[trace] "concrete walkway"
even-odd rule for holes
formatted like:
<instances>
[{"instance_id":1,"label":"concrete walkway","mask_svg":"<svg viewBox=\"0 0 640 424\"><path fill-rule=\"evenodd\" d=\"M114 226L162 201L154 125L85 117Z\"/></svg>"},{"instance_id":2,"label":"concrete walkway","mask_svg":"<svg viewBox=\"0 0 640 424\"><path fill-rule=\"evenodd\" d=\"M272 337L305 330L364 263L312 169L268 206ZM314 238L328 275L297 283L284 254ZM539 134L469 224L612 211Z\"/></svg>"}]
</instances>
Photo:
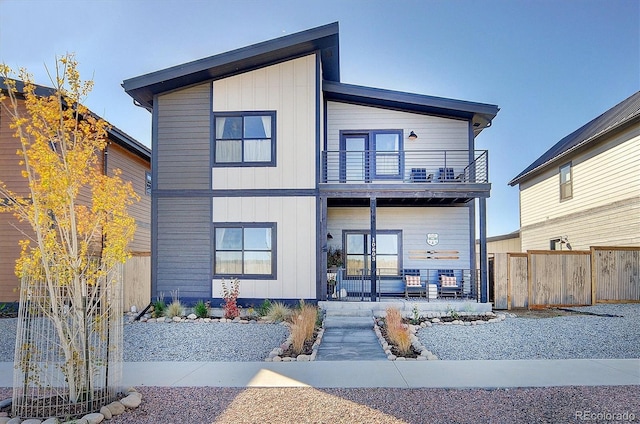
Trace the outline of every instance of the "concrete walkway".
<instances>
[{"instance_id":1,"label":"concrete walkway","mask_svg":"<svg viewBox=\"0 0 640 424\"><path fill-rule=\"evenodd\" d=\"M316 361L330 361L385 360L386 356L373 330L373 317L370 313L369 316L355 317L348 317L328 315L325 319L324 324L324 334L317 352Z\"/></svg>"},{"instance_id":2,"label":"concrete walkway","mask_svg":"<svg viewBox=\"0 0 640 424\"><path fill-rule=\"evenodd\" d=\"M275 363L265 362L133 362L123 363L123 386L202 387L303 387L308 386L318 388L368 388L372 387L403 388L511 388L520 387L640 385L640 359L575 359L575 360L453 361L328 361ZM12 387L13 363L0 363L0 387Z\"/></svg>"}]
</instances>

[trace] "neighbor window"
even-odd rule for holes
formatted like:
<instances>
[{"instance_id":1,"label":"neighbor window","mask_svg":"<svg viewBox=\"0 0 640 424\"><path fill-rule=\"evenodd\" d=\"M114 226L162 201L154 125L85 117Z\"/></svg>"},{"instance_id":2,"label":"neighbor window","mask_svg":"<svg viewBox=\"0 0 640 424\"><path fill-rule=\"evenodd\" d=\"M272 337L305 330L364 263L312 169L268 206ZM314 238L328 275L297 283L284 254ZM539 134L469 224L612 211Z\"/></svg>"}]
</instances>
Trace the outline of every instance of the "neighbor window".
<instances>
[{"instance_id":1,"label":"neighbor window","mask_svg":"<svg viewBox=\"0 0 640 424\"><path fill-rule=\"evenodd\" d=\"M214 225L214 276L225 277L275 278L275 241L276 223L240 223L234 224L220 223Z\"/></svg>"},{"instance_id":2,"label":"neighbor window","mask_svg":"<svg viewBox=\"0 0 640 424\"><path fill-rule=\"evenodd\" d=\"M145 174L145 194L150 196L152 192L152 176L151 172L146 171Z\"/></svg>"},{"instance_id":3,"label":"neighbor window","mask_svg":"<svg viewBox=\"0 0 640 424\"><path fill-rule=\"evenodd\" d=\"M572 166L570 162L560 167L560 200L570 199L572 196Z\"/></svg>"},{"instance_id":4,"label":"neighbor window","mask_svg":"<svg viewBox=\"0 0 640 424\"><path fill-rule=\"evenodd\" d=\"M214 132L215 136L214 145L214 166L275 166L275 112L248 112L226 113L214 113Z\"/></svg>"}]
</instances>

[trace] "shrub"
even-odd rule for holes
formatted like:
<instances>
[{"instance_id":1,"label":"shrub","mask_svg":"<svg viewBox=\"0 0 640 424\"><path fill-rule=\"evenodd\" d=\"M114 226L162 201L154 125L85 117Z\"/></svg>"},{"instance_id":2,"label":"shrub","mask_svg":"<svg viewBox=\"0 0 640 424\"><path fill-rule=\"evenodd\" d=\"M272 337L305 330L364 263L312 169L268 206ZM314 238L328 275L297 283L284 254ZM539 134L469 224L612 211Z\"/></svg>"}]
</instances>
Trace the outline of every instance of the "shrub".
<instances>
[{"instance_id":1,"label":"shrub","mask_svg":"<svg viewBox=\"0 0 640 424\"><path fill-rule=\"evenodd\" d=\"M183 316L183 311L184 313L183 307L180 301L176 299L167 307L165 314L167 317L172 318L177 316L179 317Z\"/></svg>"},{"instance_id":2,"label":"shrub","mask_svg":"<svg viewBox=\"0 0 640 424\"><path fill-rule=\"evenodd\" d=\"M411 346L411 337L408 328L406 328L402 322L402 318L399 310L395 308L388 308L386 311L386 329L388 338L391 343L395 344L401 354L405 355L410 352Z\"/></svg>"},{"instance_id":3,"label":"shrub","mask_svg":"<svg viewBox=\"0 0 640 424\"><path fill-rule=\"evenodd\" d=\"M205 318L209 317L209 307L204 301L200 300L195 304L194 309L194 314L199 318Z\"/></svg>"},{"instance_id":4,"label":"shrub","mask_svg":"<svg viewBox=\"0 0 640 424\"><path fill-rule=\"evenodd\" d=\"M271 306L271 302L269 299L265 299L258 308L258 312L259 316L263 317L267 315Z\"/></svg>"},{"instance_id":5,"label":"shrub","mask_svg":"<svg viewBox=\"0 0 640 424\"><path fill-rule=\"evenodd\" d=\"M291 326L291 330L292 349L295 354L300 354L303 350L305 342L313 338L318 312L316 307L312 305L307 305L301 302L300 307L292 317Z\"/></svg>"},{"instance_id":6,"label":"shrub","mask_svg":"<svg viewBox=\"0 0 640 424\"><path fill-rule=\"evenodd\" d=\"M155 318L159 318L163 316L164 316L166 308L166 304L164 300L164 296L161 294L156 300L153 304L153 310L152 317Z\"/></svg>"},{"instance_id":7,"label":"shrub","mask_svg":"<svg viewBox=\"0 0 640 424\"><path fill-rule=\"evenodd\" d=\"M266 318L272 321L277 322L285 321L290 317L292 313L291 309L283 303L275 301L277 302L272 302L267 311Z\"/></svg>"},{"instance_id":8,"label":"shrub","mask_svg":"<svg viewBox=\"0 0 640 424\"><path fill-rule=\"evenodd\" d=\"M224 279L222 279L222 293L224 301L223 305L224 313L224 317L228 319L232 319L237 317L241 314L238 306L237 301L239 294L239 280L237 278L230 280L230 285L228 288Z\"/></svg>"}]
</instances>

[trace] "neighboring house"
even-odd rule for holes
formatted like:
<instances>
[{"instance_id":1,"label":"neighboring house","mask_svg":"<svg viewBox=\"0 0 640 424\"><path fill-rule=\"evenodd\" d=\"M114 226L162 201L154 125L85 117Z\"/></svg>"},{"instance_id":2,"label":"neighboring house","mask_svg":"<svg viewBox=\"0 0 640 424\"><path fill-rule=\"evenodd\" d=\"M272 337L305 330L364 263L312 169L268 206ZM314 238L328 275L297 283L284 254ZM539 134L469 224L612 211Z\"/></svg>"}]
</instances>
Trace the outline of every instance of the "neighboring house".
<instances>
[{"instance_id":1,"label":"neighboring house","mask_svg":"<svg viewBox=\"0 0 640 424\"><path fill-rule=\"evenodd\" d=\"M518 184L520 191L520 231L523 251L532 250L560 249L587 250L592 246L640 246L640 91L628 98L562 139L508 183L512 186Z\"/></svg>"},{"instance_id":2,"label":"neighboring house","mask_svg":"<svg viewBox=\"0 0 640 424\"><path fill-rule=\"evenodd\" d=\"M257 304L261 299L304 300L316 301L332 297L332 289L327 287L327 252L342 251L345 281L355 280L344 292L368 300L382 294L400 294L403 290L402 276L406 269L419 270L423 283L446 271L454 274L468 295L477 295L475 269L475 215L480 214L481 247L486 233L486 199L490 194L487 151L475 151L475 136L490 125L498 110L498 106L345 84L340 82L338 27L334 23L123 81L125 91L152 113L153 184L152 209L152 297L177 291L184 302L222 297L221 280L239 277L241 302Z\"/></svg>"},{"instance_id":3,"label":"neighboring house","mask_svg":"<svg viewBox=\"0 0 640 424\"><path fill-rule=\"evenodd\" d=\"M141 199L130 208L130 213L136 220L137 227L133 242L128 246L134 255L150 255L150 240L151 172L150 166L151 152L149 148L141 144L117 128L112 126L108 132L109 142L100 159L100 164L106 172L112 173L115 168L122 170L121 178L132 182L134 189ZM14 271L16 259L20 256L20 248L18 241L25 238L21 231L29 234L31 230L28 224L18 222L11 212L0 213L0 302L10 302L19 300L18 286L19 282ZM12 191L26 194L28 188L26 179L21 176L20 157L15 153L20 147L20 141L14 137L15 130L10 128L10 118L4 107L0 106L0 178ZM53 89L42 86L36 86L36 94L46 96L53 94ZM135 274L130 273L131 282L125 281L124 285L140 282ZM16 82L20 101L20 93L23 87L22 82ZM0 90L6 90L5 82L0 80Z\"/></svg>"}]
</instances>

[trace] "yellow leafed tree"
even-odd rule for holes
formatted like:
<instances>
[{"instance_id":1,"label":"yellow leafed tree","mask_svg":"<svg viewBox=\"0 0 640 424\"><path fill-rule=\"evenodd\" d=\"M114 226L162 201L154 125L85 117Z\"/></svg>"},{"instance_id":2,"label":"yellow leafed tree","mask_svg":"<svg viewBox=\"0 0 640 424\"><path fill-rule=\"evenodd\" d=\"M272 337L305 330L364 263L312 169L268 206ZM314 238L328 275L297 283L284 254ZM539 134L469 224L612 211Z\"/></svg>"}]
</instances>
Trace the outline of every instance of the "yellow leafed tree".
<instances>
[{"instance_id":1,"label":"yellow leafed tree","mask_svg":"<svg viewBox=\"0 0 640 424\"><path fill-rule=\"evenodd\" d=\"M35 321L26 322L18 331L31 335L17 343L16 368L30 375L24 379L32 381L42 362L52 362L64 376L64 381L68 386L67 398L73 403L91 400L102 383L96 384L96 378L113 357L111 350L120 349L122 332L110 325L122 326L122 316L111 317L115 311L121 313L121 307L111 296L122 288L113 271L128 258L127 246L135 233L135 222L126 209L138 200L130 182L123 181L118 170L107 176L100 164L101 151L106 147L109 127L107 122L91 113L82 103L92 88L94 82L81 80L74 55L66 55L56 60L55 75L49 75L53 86L48 94L38 93L30 75L24 68L18 72L18 82L9 66L0 65L0 74L7 88L0 98L11 119L11 126L20 142L17 154L29 187L27 193L16 193L0 181L1 209L13 212L18 219L29 224L32 230L21 243L22 251L16 265L16 273L21 278L20 319L27 313L51 324L56 336L54 345L43 348L33 336ZM39 385L56 386L54 376ZM24 87L17 91L16 84L24 83Z\"/></svg>"}]
</instances>

